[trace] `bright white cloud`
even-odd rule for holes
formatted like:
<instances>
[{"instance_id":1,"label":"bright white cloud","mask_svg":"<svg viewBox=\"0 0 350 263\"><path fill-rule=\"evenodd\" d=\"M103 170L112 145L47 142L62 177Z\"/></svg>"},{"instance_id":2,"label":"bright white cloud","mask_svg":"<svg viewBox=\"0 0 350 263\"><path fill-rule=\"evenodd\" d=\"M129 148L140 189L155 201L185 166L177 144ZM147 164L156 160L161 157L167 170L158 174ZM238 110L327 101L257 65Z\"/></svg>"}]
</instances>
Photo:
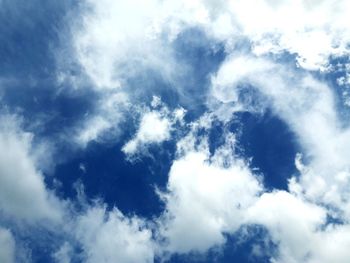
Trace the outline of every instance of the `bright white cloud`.
<instances>
[{"instance_id":1,"label":"bright white cloud","mask_svg":"<svg viewBox=\"0 0 350 263\"><path fill-rule=\"evenodd\" d=\"M323 263L340 262L347 262L349 255L348 246L350 241L349 236L349 225L336 225L330 224L325 228L327 210L323 207L318 206L302 198L284 191L277 191L263 194L256 203L247 210L246 215L247 224L260 224L266 227L269 231L271 238L279 247L278 253L272 260L272 262L303 262L314 263L319 262Z\"/></svg>"},{"instance_id":2,"label":"bright white cloud","mask_svg":"<svg viewBox=\"0 0 350 263\"><path fill-rule=\"evenodd\" d=\"M166 250L171 252L186 253L193 251L203 252L216 245L225 243L224 233L234 233L243 223L245 209L254 203L262 188L257 178L253 176L243 161L232 157L232 150L234 138L229 135L227 143L216 151L215 155L210 158L207 151L202 146L198 149L186 150L185 154L174 162L169 173L168 192L162 195L166 204L166 209L161 222L161 233L167 240ZM185 144L189 145L190 140L186 137Z\"/></svg>"},{"instance_id":3,"label":"bright white cloud","mask_svg":"<svg viewBox=\"0 0 350 263\"><path fill-rule=\"evenodd\" d=\"M149 67L158 69L166 75L171 74L171 63L167 63L166 61L170 62L171 56L168 55L168 50L163 46L161 46L160 40L153 22L161 12L160 3L156 0L119 2L111 0L96 1L88 0L86 3L88 7L87 12L83 14L81 27L77 28L76 34L74 40L77 57L82 66L98 88L114 89L123 86L123 81L127 78L136 74L140 69L144 69Z\"/></svg>"},{"instance_id":4,"label":"bright white cloud","mask_svg":"<svg viewBox=\"0 0 350 263\"><path fill-rule=\"evenodd\" d=\"M204 0L202 1L192 1L192 15L200 10L206 17L200 24L209 34L227 43L229 48L239 37L245 37L250 41L253 47L252 51L258 55L270 53L276 54L286 52L297 55L296 61L298 65L306 69L315 70L329 68L329 56L341 56L349 53L348 44L350 40L350 31L347 25L347 10L349 10L349 1L313 1L292 0L278 1L262 0L248 1L240 0L216 1ZM181 17L185 22L190 20L186 17Z\"/></svg>"},{"instance_id":5,"label":"bright white cloud","mask_svg":"<svg viewBox=\"0 0 350 263\"><path fill-rule=\"evenodd\" d=\"M15 261L15 251L16 247L14 237L13 239L12 233L8 230L0 227L0 262L7 263L14 263Z\"/></svg>"},{"instance_id":6,"label":"bright white cloud","mask_svg":"<svg viewBox=\"0 0 350 263\"><path fill-rule=\"evenodd\" d=\"M2 115L0 118L0 148L2 149L0 153L0 211L6 215L19 219L23 219L30 222L42 219L54 220L55 221L59 220L62 215L61 205L53 193L47 190L43 180L42 174L37 169L34 161L31 157L31 146L32 134L24 132L20 128L16 117L8 115Z\"/></svg>"},{"instance_id":7,"label":"bright white cloud","mask_svg":"<svg viewBox=\"0 0 350 263\"><path fill-rule=\"evenodd\" d=\"M183 124L183 119L186 111L182 108L178 108L171 112L169 110L161 101L159 97L154 97L151 103L152 109L145 109L146 112L142 114L139 125L139 127L134 137L123 146L122 151L126 154L131 156L138 153L143 151L146 146L152 144L159 144L170 139L172 130L174 130L174 126L176 123Z\"/></svg>"},{"instance_id":8,"label":"bright white cloud","mask_svg":"<svg viewBox=\"0 0 350 263\"><path fill-rule=\"evenodd\" d=\"M140 123L140 126L134 138L130 141L123 147L123 151L127 154L133 154L137 151L138 147L139 147L145 144L155 143L159 143L169 139L170 137L170 129L171 125L169 120L161 116L158 112L153 111L145 114L143 116Z\"/></svg>"},{"instance_id":9,"label":"bright white cloud","mask_svg":"<svg viewBox=\"0 0 350 263\"><path fill-rule=\"evenodd\" d=\"M258 55L267 52L280 52L287 51L292 54L297 54L297 60L300 65L307 69L316 69L323 68L328 66L328 57L331 55L341 55L346 52L349 41L350 32L346 23L346 10L350 9L348 1L337 1L337 3L330 1L274 1L263 0L254 2L255 8L251 8L251 1L230 1L230 10L242 29L243 33L253 41L254 50Z\"/></svg>"},{"instance_id":10,"label":"bright white cloud","mask_svg":"<svg viewBox=\"0 0 350 263\"><path fill-rule=\"evenodd\" d=\"M152 235L151 231L147 229L144 222L136 217L127 218L119 210L115 209L111 211L106 211L106 208L98 205L89 209L86 213L77 218L75 229L74 229L77 240L81 243L85 257L87 263L103 262L110 263L114 262L127 263L135 263L133 262L148 263L153 262L154 256L154 246L152 242Z\"/></svg>"},{"instance_id":11,"label":"bright white cloud","mask_svg":"<svg viewBox=\"0 0 350 263\"><path fill-rule=\"evenodd\" d=\"M318 227L324 223L326 213L324 209L311 204L288 193L283 191L279 191L277 192L267 193L263 194L255 204L247 210L246 215L247 219L247 223L256 224L260 224L264 226L268 229L273 241L277 244L279 244L279 253L278 258L279 262L302 262L306 260L310 251L309 245L313 240L313 236Z\"/></svg>"},{"instance_id":12,"label":"bright white cloud","mask_svg":"<svg viewBox=\"0 0 350 263\"><path fill-rule=\"evenodd\" d=\"M337 262L341 263L345 263L348 261L350 254L348 248L350 244L350 240L349 236L350 232L350 225L340 225L336 226L330 225L323 231L316 234L314 240L310 243L311 249L311 258L308 262L314 263L318 262L327 263Z\"/></svg>"},{"instance_id":13,"label":"bright white cloud","mask_svg":"<svg viewBox=\"0 0 350 263\"><path fill-rule=\"evenodd\" d=\"M140 52L140 46L132 40L142 41L145 52L141 52L141 61L155 65L163 64L158 58L153 56L158 41L153 41L161 36L158 32L165 32L175 38L177 34L188 27L195 26L201 26L208 34L228 43L234 41L238 37L247 37L253 44L253 50L256 54L288 52L297 55L297 61L299 65L307 69L323 69L328 67L328 60L330 55L340 56L349 52L347 45L350 40L350 33L347 22L347 11L350 7L348 1L304 1L300 0L272 1L268 0L248 1L240 0L236 1L212 1L208 0L188 1L174 1L160 2L151 0L141 3L132 1L127 4L121 4L108 0L103 1L87 1L93 11L84 17L84 28L75 41L80 59L90 75L98 78L97 83L106 83L109 87L113 74L114 65L134 59L128 51ZM129 26L127 31L122 25L126 22ZM136 11L135 6L139 6Z\"/></svg>"}]
</instances>

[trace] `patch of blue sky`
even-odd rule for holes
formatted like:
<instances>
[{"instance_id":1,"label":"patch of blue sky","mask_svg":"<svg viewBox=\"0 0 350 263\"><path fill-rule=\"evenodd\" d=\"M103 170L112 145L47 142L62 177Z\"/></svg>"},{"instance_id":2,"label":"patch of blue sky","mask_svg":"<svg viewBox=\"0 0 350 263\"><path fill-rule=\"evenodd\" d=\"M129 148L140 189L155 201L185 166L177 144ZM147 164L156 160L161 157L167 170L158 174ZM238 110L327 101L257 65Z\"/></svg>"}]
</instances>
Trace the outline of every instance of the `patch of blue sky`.
<instances>
[{"instance_id":1,"label":"patch of blue sky","mask_svg":"<svg viewBox=\"0 0 350 263\"><path fill-rule=\"evenodd\" d=\"M52 77L55 67L55 59L52 51L59 39L59 31L63 28L65 15L68 11L74 7L73 1L68 0L60 1L18 1L16 0L12 1L6 0L1 2L0 19L0 55L1 59L0 64L2 77L7 77L29 81L32 77L34 80Z\"/></svg>"},{"instance_id":2,"label":"patch of blue sky","mask_svg":"<svg viewBox=\"0 0 350 263\"><path fill-rule=\"evenodd\" d=\"M300 149L295 136L284 122L269 110L261 114L254 114L247 112L237 114L238 119L233 122L232 129L238 131L238 148L241 155L246 159L251 158L250 167L263 175L264 184L267 189L282 189L287 190L288 186L288 179L292 176L298 174L294 162L296 154Z\"/></svg>"},{"instance_id":3,"label":"patch of blue sky","mask_svg":"<svg viewBox=\"0 0 350 263\"><path fill-rule=\"evenodd\" d=\"M165 187L167 181L167 177L173 157L174 145L170 142L164 145L160 151L159 148L150 149L150 153L149 157L145 156L141 159L132 163L126 160L124 153L120 151L121 144L114 144L110 145L95 143L91 143L85 151L80 153L79 156L57 166L55 172L55 177L62 182L62 186L59 190L63 197L75 198L76 194L76 190L73 186L77 181L81 181L85 188L85 192L89 200L98 198L107 204L110 209L116 207L126 214L136 214L150 219L159 214L163 211L163 205L155 191L157 186L161 189ZM84 170L80 169L81 165L84 165Z\"/></svg>"},{"instance_id":4,"label":"patch of blue sky","mask_svg":"<svg viewBox=\"0 0 350 263\"><path fill-rule=\"evenodd\" d=\"M71 128L86 115L93 113L98 94L89 89L82 89L77 92L58 92L56 87L49 86L51 81L39 81L34 84L20 82L4 87L2 100L4 105L11 111L23 116L25 124L29 130L35 129L35 133L39 136L49 137L53 137L66 129ZM25 89L22 85L26 85Z\"/></svg>"},{"instance_id":5,"label":"patch of blue sky","mask_svg":"<svg viewBox=\"0 0 350 263\"><path fill-rule=\"evenodd\" d=\"M1 109L17 114L22 117L25 130L35 132L34 140L45 138L52 141L58 141L62 133L74 127L79 120L94 110L94 104L98 94L87 88L76 91L61 86L57 80L57 62L55 50L60 46L60 35L64 30L67 14L76 7L77 3L67 0L62 1L46 1L42 3L38 1L25 2L21 1L2 1L0 13L0 76L1 84ZM78 70L76 74L82 74Z\"/></svg>"}]
</instances>

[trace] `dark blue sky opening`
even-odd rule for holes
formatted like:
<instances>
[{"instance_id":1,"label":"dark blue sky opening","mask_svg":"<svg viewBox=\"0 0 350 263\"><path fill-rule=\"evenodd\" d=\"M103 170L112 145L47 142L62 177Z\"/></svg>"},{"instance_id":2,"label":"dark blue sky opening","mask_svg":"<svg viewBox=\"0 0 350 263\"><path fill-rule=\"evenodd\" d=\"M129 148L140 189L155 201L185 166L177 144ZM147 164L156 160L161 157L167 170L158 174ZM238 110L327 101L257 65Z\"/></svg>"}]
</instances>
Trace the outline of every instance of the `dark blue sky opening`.
<instances>
[{"instance_id":1,"label":"dark blue sky opening","mask_svg":"<svg viewBox=\"0 0 350 263\"><path fill-rule=\"evenodd\" d=\"M72 186L77 180L81 180L85 188L87 197L91 199L100 198L107 203L109 208L118 207L124 214L136 214L144 217L151 218L160 214L163 210L163 204L159 199L155 191L155 186L164 191L167 182L168 174L173 158L175 144L169 142L164 144L162 148L151 147L149 150L149 156L143 156L138 160L136 160L131 163L125 159L125 155L120 150L122 146L119 144L107 145L96 143L90 143L86 151L81 153L78 157L71 160L56 167L55 176L62 182L63 186L60 191L63 197L75 198L76 194L75 190ZM81 164L86 168L86 172L79 168Z\"/></svg>"},{"instance_id":2,"label":"dark blue sky opening","mask_svg":"<svg viewBox=\"0 0 350 263\"><path fill-rule=\"evenodd\" d=\"M288 178L298 173L294 164L295 156L299 149L295 136L284 122L268 110L262 115L252 114L248 112L239 113L237 121L232 127L235 130L239 130L238 147L240 150L240 154L246 158L252 157L252 160L250 164L251 168L258 168L258 172L263 173L265 186L269 189L287 189Z\"/></svg>"}]
</instances>

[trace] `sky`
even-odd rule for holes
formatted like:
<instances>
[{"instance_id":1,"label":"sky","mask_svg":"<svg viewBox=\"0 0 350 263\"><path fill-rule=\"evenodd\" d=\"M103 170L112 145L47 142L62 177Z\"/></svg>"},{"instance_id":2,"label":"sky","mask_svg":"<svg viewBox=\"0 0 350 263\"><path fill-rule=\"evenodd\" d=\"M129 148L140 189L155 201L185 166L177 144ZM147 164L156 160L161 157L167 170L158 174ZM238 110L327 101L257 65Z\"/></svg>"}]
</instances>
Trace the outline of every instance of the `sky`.
<instances>
[{"instance_id":1,"label":"sky","mask_svg":"<svg viewBox=\"0 0 350 263\"><path fill-rule=\"evenodd\" d=\"M40 1L0 0L0 263L203 263L207 262L346 263L350 257L350 29L348 22L350 1L312 0L85 0Z\"/></svg>"}]
</instances>

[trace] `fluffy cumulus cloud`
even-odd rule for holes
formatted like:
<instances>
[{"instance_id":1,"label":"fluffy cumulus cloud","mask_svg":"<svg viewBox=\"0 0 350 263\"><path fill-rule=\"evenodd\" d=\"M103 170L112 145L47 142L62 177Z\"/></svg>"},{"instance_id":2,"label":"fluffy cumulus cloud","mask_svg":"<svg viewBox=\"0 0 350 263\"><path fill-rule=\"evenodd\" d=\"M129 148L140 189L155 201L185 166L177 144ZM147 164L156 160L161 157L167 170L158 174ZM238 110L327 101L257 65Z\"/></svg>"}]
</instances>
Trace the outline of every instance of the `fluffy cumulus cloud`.
<instances>
[{"instance_id":1,"label":"fluffy cumulus cloud","mask_svg":"<svg viewBox=\"0 0 350 263\"><path fill-rule=\"evenodd\" d=\"M82 244L86 262L119 262L123 263L140 262L153 262L154 256L154 246L151 239L152 235L150 230L146 228L145 222L135 217L131 218L125 217L119 210L115 209L111 211L106 211L106 208L102 206L97 206L88 210L85 214L78 217L75 231L77 238Z\"/></svg>"},{"instance_id":2,"label":"fluffy cumulus cloud","mask_svg":"<svg viewBox=\"0 0 350 263\"><path fill-rule=\"evenodd\" d=\"M47 251L52 260L61 263L76 262L117 262L121 263L171 261L173 255L204 254L224 245L246 227L259 226L268 232L261 238L275 245L277 251L266 251L270 262L304 262L309 263L348 262L350 241L350 129L349 125L350 71L349 62L350 28L348 24L350 1L312 0L199 0L143 1L85 0L71 6L60 21L48 30L20 18L29 15L10 11L29 29L39 27L38 40L42 34L49 51L19 59L13 50L18 43L28 43L25 32L19 33L17 24L9 29L0 28L0 33L12 31L20 40L0 46L0 54L6 54L4 69L0 74L0 112L0 262L24 261L19 252L23 243L27 252L33 248L33 261L39 257L35 251ZM285 189L265 185L271 175L252 161L259 152L244 134L255 119L264 126L267 113L284 124L293 136L292 142L299 151L287 176ZM143 215L138 207L130 207L130 196L144 194L139 182L152 185L152 198L157 199L159 212ZM44 98L76 93L78 105L70 106L54 99L42 100L39 90L35 95L28 92L28 100L19 102L26 86L51 86ZM115 158L141 159L152 152L154 163L125 162L123 167L113 167L97 151L111 148L124 153ZM57 63L34 75L32 66L26 77L11 71L12 61L19 69L25 61L46 57ZM60 115L33 121L32 112L48 116L47 108ZM130 178L126 166L135 166L140 179ZM258 141L279 136L269 132L256 135ZM275 155L285 155L290 149L273 154L266 152L276 168ZM41 240L47 237L54 241L44 249ZM158 170L150 166L156 163L166 175L154 175ZM122 189L128 180L133 182L134 190ZM47 163L52 164L52 176L44 173ZM60 142L49 148L46 144L58 138ZM158 152L149 149L162 149L166 142L172 146ZM148 170L157 180L149 183ZM75 183L76 194L71 194L75 179L82 184ZM43 25L45 15L36 13ZM103 193L105 185L115 190ZM19 83L23 88L9 89ZM124 192L131 194L126 198L120 198ZM56 155L61 163L50 160ZM194 44L200 35L200 46ZM78 118L70 112L79 111ZM28 246L26 240L35 240ZM84 182L88 187L84 193Z\"/></svg>"},{"instance_id":3,"label":"fluffy cumulus cloud","mask_svg":"<svg viewBox=\"0 0 350 263\"><path fill-rule=\"evenodd\" d=\"M273 240L279 244L279 252L271 261L276 262L346 262L348 255L347 246L349 241L348 236L348 225L336 225L330 224L325 227L325 219L327 212L325 208L318 206L292 194L282 191L263 194L255 204L247 210L247 222L261 224L267 227Z\"/></svg>"},{"instance_id":4,"label":"fluffy cumulus cloud","mask_svg":"<svg viewBox=\"0 0 350 263\"><path fill-rule=\"evenodd\" d=\"M232 141L228 141L226 148L219 148L214 156L210 157L205 149L193 149L187 152L173 163L169 174L168 191L163 197L166 203L166 210L162 219L162 234L167 240L166 249L172 252L187 253L192 251L203 252L216 245L224 244L225 240L224 233L233 233L243 224L245 210L256 201L260 191L262 191L262 187L256 177L254 177L243 161L230 158L232 156L227 156L227 147L231 146Z\"/></svg>"},{"instance_id":5,"label":"fluffy cumulus cloud","mask_svg":"<svg viewBox=\"0 0 350 263\"><path fill-rule=\"evenodd\" d=\"M279 243L279 255L274 260L281 262L300 262L309 260L310 256L310 248L308 245L302 246L299 244L312 244L314 241L313 236L318 227L323 224L326 214L323 209L312 204L306 202L289 193L281 191L263 194L255 204L247 210L247 222L259 224L266 226L270 233L272 239L277 243Z\"/></svg>"}]
</instances>

